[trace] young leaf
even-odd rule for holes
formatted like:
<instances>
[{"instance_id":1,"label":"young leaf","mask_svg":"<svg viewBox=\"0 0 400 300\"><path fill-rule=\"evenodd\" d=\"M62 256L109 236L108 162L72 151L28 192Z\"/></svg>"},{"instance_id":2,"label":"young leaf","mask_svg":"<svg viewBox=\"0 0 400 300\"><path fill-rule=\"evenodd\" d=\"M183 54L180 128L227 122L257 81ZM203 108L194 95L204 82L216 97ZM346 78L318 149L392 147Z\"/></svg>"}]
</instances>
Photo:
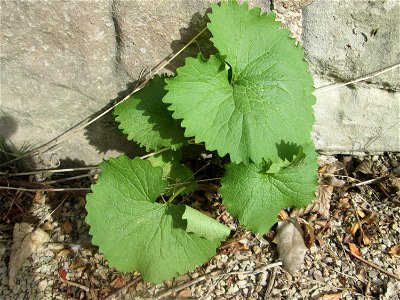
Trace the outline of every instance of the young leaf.
<instances>
[{"instance_id":1,"label":"young leaf","mask_svg":"<svg viewBox=\"0 0 400 300\"><path fill-rule=\"evenodd\" d=\"M162 100L170 105L169 109L174 111L173 117L182 121L186 136L195 136L196 142L204 142L208 150L217 150L221 157L228 153L232 161L238 163L252 161L258 163L270 159L274 161L278 158L277 144L282 140L291 141L300 145L308 141L314 119L312 105L316 102L313 93L313 81L307 69L307 64L303 61L304 53L289 36L288 30L280 28L280 23L276 22L274 13L260 15L260 9L248 10L247 4L239 5L235 0L212 5L212 12L209 16L211 22L208 27L213 36L212 40L221 55L211 56L207 61L200 55L196 58L188 58L185 65L177 70L177 76L166 80L168 93Z\"/></svg>"},{"instance_id":2,"label":"young leaf","mask_svg":"<svg viewBox=\"0 0 400 300\"><path fill-rule=\"evenodd\" d=\"M187 227L186 231L197 234L198 236L203 237L209 240L213 240L217 239L222 236L227 236L230 232L229 228L222 224L210 218L198 211L192 208L187 206L185 212L182 217L182 218L187 220Z\"/></svg>"},{"instance_id":3,"label":"young leaf","mask_svg":"<svg viewBox=\"0 0 400 300\"><path fill-rule=\"evenodd\" d=\"M270 168L271 164L264 163L260 164L228 164L226 168L226 174L222 181L222 187L219 189L223 199L223 203L227 208L228 212L238 219L247 228L255 233L264 234L277 220L277 216L281 209L289 207L303 207L310 203L314 196L315 189L317 185L317 165L316 161L317 155L311 142L293 158L285 157L290 163L274 173L270 172Z\"/></svg>"},{"instance_id":4,"label":"young leaf","mask_svg":"<svg viewBox=\"0 0 400 300\"><path fill-rule=\"evenodd\" d=\"M216 253L216 249L229 232L225 227L214 220L205 216L200 217L193 214L183 216L188 208L184 205L161 204L154 202L167 186L167 182L162 179L162 167L153 167L149 161L136 158L131 160L124 156L101 163L102 173L97 183L92 186L92 193L87 196L87 214L86 221L91 227L90 231L93 236L93 241L108 260L110 265L123 272L139 271L144 280L157 283L188 271L203 263ZM202 230L192 230L191 221L198 225ZM210 236L208 232L216 232Z\"/></svg>"},{"instance_id":5,"label":"young leaf","mask_svg":"<svg viewBox=\"0 0 400 300\"><path fill-rule=\"evenodd\" d=\"M152 156L147 159L151 162L154 167L158 166L163 168L163 178L168 181L168 185L165 191L166 195L170 196L183 187L185 188L179 194L187 194L194 191L196 188L197 184L193 173L187 166L180 164L181 153L178 151L166 151L159 154Z\"/></svg>"},{"instance_id":6,"label":"young leaf","mask_svg":"<svg viewBox=\"0 0 400 300\"><path fill-rule=\"evenodd\" d=\"M124 133L128 135L128 139L133 140L143 146L148 150L158 150L165 147L170 147L176 150L186 144L186 139L183 134L183 130L179 125L172 117L172 113L167 109L167 105L161 101L166 92L164 89L165 84L163 76L155 76L148 85L121 104L115 108L116 121L121 122L119 127Z\"/></svg>"}]
</instances>

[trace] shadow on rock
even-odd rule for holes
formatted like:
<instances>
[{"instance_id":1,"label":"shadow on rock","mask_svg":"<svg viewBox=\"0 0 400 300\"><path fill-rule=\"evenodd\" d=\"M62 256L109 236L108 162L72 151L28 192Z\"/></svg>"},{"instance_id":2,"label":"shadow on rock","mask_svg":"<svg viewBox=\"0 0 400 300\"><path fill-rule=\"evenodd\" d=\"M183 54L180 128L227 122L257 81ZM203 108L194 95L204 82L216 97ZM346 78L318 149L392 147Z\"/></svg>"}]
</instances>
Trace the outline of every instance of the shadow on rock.
<instances>
[{"instance_id":1,"label":"shadow on rock","mask_svg":"<svg viewBox=\"0 0 400 300\"><path fill-rule=\"evenodd\" d=\"M88 140L90 145L94 146L98 151L99 153L104 154L108 151L115 150L124 154L130 157L134 157L143 155L146 153L144 149L132 141L128 140L126 135L118 128L119 123L114 120L113 110L85 128L85 136ZM134 90L136 82L127 84L126 90L120 92L116 98L110 101L110 103L101 111L91 116L91 119L99 115L101 112L106 110L117 102L121 100Z\"/></svg>"},{"instance_id":2,"label":"shadow on rock","mask_svg":"<svg viewBox=\"0 0 400 300\"><path fill-rule=\"evenodd\" d=\"M166 68L170 71L175 72L176 68L183 66L187 57L196 57L198 53L202 53L205 58L207 58L212 54L218 52L210 40L211 34L208 29L199 37L172 61ZM178 40L174 40L171 44L171 48L174 54L181 50L186 44L202 30L206 27L209 20L207 14L211 12L211 8L209 8L203 15L198 12L193 15L187 27L180 29L180 34L181 38Z\"/></svg>"}]
</instances>

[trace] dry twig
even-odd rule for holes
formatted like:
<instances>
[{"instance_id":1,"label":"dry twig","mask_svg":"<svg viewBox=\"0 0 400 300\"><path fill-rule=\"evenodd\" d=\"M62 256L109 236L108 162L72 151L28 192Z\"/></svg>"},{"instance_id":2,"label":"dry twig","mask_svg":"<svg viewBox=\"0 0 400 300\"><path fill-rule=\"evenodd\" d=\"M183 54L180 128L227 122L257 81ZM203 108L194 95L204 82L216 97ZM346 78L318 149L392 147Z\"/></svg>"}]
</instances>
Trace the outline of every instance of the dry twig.
<instances>
[{"instance_id":1,"label":"dry twig","mask_svg":"<svg viewBox=\"0 0 400 300\"><path fill-rule=\"evenodd\" d=\"M208 279L212 278L217 279L228 276L237 275L254 275L265 272L269 269L277 267L282 265L282 262L277 262L263 267L257 270L251 271L236 271L232 272L224 273L226 271L222 270L221 270L209 273L199 277L187 282L181 284L165 291L159 294L155 297L155 300L161 299L173 293L175 293L181 290L199 282Z\"/></svg>"},{"instance_id":2,"label":"dry twig","mask_svg":"<svg viewBox=\"0 0 400 300\"><path fill-rule=\"evenodd\" d=\"M352 253L351 251L347 250L346 250L349 254L362 262L373 268L374 268L379 271L387 275L388 276L400 281L400 276L397 275L387 271L375 264L371 262L370 262L363 258L357 255Z\"/></svg>"},{"instance_id":3,"label":"dry twig","mask_svg":"<svg viewBox=\"0 0 400 300\"><path fill-rule=\"evenodd\" d=\"M140 281L141 277L140 276L133 279L122 287L116 291L106 297L104 300L111 300L115 298L118 294L130 288L131 286Z\"/></svg>"},{"instance_id":4,"label":"dry twig","mask_svg":"<svg viewBox=\"0 0 400 300\"><path fill-rule=\"evenodd\" d=\"M398 64L393 65L377 71L370 73L347 82L341 83L331 84L317 88L315 91L315 94L326 92L336 89L340 87L348 85L367 80L380 75L388 72L396 68L400 67L400 63L396 63Z\"/></svg>"},{"instance_id":5,"label":"dry twig","mask_svg":"<svg viewBox=\"0 0 400 300\"><path fill-rule=\"evenodd\" d=\"M87 292L89 292L90 288L86 286L69 280L65 280L59 277L52 275L50 275L42 273L36 272L31 272L31 274L47 278L51 279L55 279L67 284L73 286L77 287Z\"/></svg>"}]
</instances>

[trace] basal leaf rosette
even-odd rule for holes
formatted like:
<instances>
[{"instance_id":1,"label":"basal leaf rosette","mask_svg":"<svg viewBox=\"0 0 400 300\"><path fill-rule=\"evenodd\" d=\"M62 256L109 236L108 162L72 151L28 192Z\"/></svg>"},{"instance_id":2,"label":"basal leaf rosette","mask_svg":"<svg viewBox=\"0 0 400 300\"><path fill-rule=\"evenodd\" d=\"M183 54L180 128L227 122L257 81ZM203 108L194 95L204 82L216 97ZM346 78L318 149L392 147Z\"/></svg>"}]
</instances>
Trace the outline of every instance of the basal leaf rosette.
<instances>
[{"instance_id":1,"label":"basal leaf rosette","mask_svg":"<svg viewBox=\"0 0 400 300\"><path fill-rule=\"evenodd\" d=\"M153 150L156 151L162 148L169 147L175 150L183 146L187 141L183 134L183 130L177 121L172 118L172 113L167 109L167 105L162 102L162 99L166 93L164 89L165 83L165 77L156 75L153 79L151 79L148 85L115 108L116 121L120 123L119 127L127 135L129 139L134 141L145 147L147 151Z\"/></svg>"},{"instance_id":2,"label":"basal leaf rosette","mask_svg":"<svg viewBox=\"0 0 400 300\"><path fill-rule=\"evenodd\" d=\"M220 192L228 212L238 219L243 226L255 233L265 234L277 220L278 215L280 210L289 207L303 207L309 204L315 197L314 193L317 185L317 156L313 144L310 143L303 148L300 148L297 155L295 157L286 155L282 157L282 151L279 155L286 160L276 163L266 162L258 164L237 164L231 163L226 166L226 174L222 181Z\"/></svg>"},{"instance_id":3,"label":"basal leaf rosette","mask_svg":"<svg viewBox=\"0 0 400 300\"><path fill-rule=\"evenodd\" d=\"M137 158L131 160L124 156L102 162L100 166L102 172L97 183L92 186L92 193L88 194L86 208L88 212L86 221L91 227L90 232L93 237L92 241L105 256L111 266L123 272L139 271L143 279L154 283L158 283L187 272L202 264L215 254L216 250L220 243L229 233L229 229L224 225L185 205L173 205L169 203L160 203L154 202L167 186L167 182L163 179L163 171L161 167L155 167L148 161Z\"/></svg>"},{"instance_id":4,"label":"basal leaf rosette","mask_svg":"<svg viewBox=\"0 0 400 300\"><path fill-rule=\"evenodd\" d=\"M208 150L217 150L221 157L228 153L232 161L236 163L251 161L257 163L270 159L274 161L278 158L277 144L282 140L293 142L302 145L310 139L310 132L314 119L312 105L316 102L313 94L313 82L303 58L305 53L289 36L288 30L280 28L280 23L275 21L274 13L260 15L260 9L248 10L247 4L240 5L235 0L219 4L213 4L208 27L213 36L212 41L221 54L205 59L200 55L196 58L188 58L184 66L177 69L177 76L166 80L168 92L162 101L170 105L168 109L172 110L174 119L183 119L181 124L185 129L185 136L194 136L197 143L204 142Z\"/></svg>"}]
</instances>

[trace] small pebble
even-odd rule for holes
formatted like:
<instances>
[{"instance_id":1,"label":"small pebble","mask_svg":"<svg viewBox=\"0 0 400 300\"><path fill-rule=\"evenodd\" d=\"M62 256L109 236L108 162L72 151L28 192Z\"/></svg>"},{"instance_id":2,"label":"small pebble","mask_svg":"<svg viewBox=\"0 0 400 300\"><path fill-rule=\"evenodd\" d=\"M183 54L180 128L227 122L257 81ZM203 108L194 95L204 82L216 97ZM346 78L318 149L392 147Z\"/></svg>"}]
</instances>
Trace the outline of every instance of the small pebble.
<instances>
[{"instance_id":1,"label":"small pebble","mask_svg":"<svg viewBox=\"0 0 400 300\"><path fill-rule=\"evenodd\" d=\"M239 289L237 285L236 284L232 284L234 285L230 286L227 292L227 294L234 294L239 291Z\"/></svg>"},{"instance_id":2,"label":"small pebble","mask_svg":"<svg viewBox=\"0 0 400 300\"><path fill-rule=\"evenodd\" d=\"M44 280L40 281L37 285L38 290L41 292L43 292L46 288L48 285L48 284L47 280Z\"/></svg>"},{"instance_id":3,"label":"small pebble","mask_svg":"<svg viewBox=\"0 0 400 300\"><path fill-rule=\"evenodd\" d=\"M240 288L244 288L248 283L248 282L244 280L240 280L236 282L236 285Z\"/></svg>"}]
</instances>

